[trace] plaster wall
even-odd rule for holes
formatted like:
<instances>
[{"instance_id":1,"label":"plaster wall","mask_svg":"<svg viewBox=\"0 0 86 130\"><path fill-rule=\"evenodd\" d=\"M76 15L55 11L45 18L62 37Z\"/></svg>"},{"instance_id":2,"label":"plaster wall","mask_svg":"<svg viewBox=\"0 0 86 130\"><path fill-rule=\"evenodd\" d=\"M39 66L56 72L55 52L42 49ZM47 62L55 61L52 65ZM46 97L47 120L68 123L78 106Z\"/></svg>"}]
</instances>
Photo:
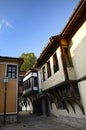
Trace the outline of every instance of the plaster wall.
<instances>
[{"instance_id":1,"label":"plaster wall","mask_svg":"<svg viewBox=\"0 0 86 130\"><path fill-rule=\"evenodd\" d=\"M16 79L8 79L7 87L6 102L6 113L10 114L18 112L17 111L17 101L18 87L18 75ZM8 63L0 63L0 114L3 114L4 112L4 99L5 85L3 81L3 79L5 76L7 72L7 64L10 64Z\"/></svg>"},{"instance_id":2,"label":"plaster wall","mask_svg":"<svg viewBox=\"0 0 86 130\"><path fill-rule=\"evenodd\" d=\"M72 58L73 64L76 74L77 79L78 79L86 75L86 59L85 61L86 57L86 20L83 24L72 38L70 44L70 50ZM81 97L81 100L84 107L86 113L86 80L81 82L77 85L79 85L79 89Z\"/></svg>"},{"instance_id":3,"label":"plaster wall","mask_svg":"<svg viewBox=\"0 0 86 130\"><path fill-rule=\"evenodd\" d=\"M85 61L86 55L86 20L84 23L75 34L72 38L69 44L70 50L71 55L73 64L73 68L69 67L68 69L67 67L69 78L69 79L73 80L74 79L78 79L86 75L86 59ZM80 117L85 117L80 109L78 105L74 104L75 108L75 114L72 108L69 104L67 104L68 110L69 108L69 114L66 109L57 109L54 103L52 103L52 109L50 109L51 113L57 116L63 115L66 116L78 117L82 118ZM62 70L63 70L62 67L60 52L59 50L58 52L59 49L56 51L59 63L60 68L58 72L57 72L55 78L54 75L55 76L54 74L51 78L50 77L51 81L49 81L49 78L48 80L49 82L45 81L46 82L42 84L45 86L50 86L50 85L55 83L55 84L60 82L64 80L64 78L62 78L62 76L64 77ZM86 81L81 81L83 82L78 83L80 94L82 104L84 108L86 114ZM60 78L56 78L61 76L61 81ZM53 76L54 77L54 78L53 80ZM52 82L55 81L54 83Z\"/></svg>"},{"instance_id":4,"label":"plaster wall","mask_svg":"<svg viewBox=\"0 0 86 130\"><path fill-rule=\"evenodd\" d=\"M69 105L67 105L69 110L69 114L66 109L57 109L55 104L53 102L52 106L52 110L51 108L50 111L53 115L58 116L62 116L60 115L67 116L68 116L80 118L85 117L80 109L78 105L75 104L75 112L76 110L75 114L71 106Z\"/></svg>"},{"instance_id":5,"label":"plaster wall","mask_svg":"<svg viewBox=\"0 0 86 130\"><path fill-rule=\"evenodd\" d=\"M56 73L54 73L53 66L53 55L47 60L50 61L51 69L51 75L48 79L47 72L47 62L43 65L41 69L40 76L38 77L41 77L41 85L43 90L48 89L48 88L60 83L64 81L65 81L64 71L63 68L61 56L61 51L60 46L58 49L57 47L56 53L58 61L59 69ZM74 68L72 67L67 67L69 78L71 80L72 80L76 79L75 72L74 73ZM43 78L42 69L45 65L45 81L43 81Z\"/></svg>"},{"instance_id":6,"label":"plaster wall","mask_svg":"<svg viewBox=\"0 0 86 130\"><path fill-rule=\"evenodd\" d=\"M42 69L44 65L45 67L45 81L41 80L42 84L43 85L41 85L43 90L48 89L48 88L60 83L65 80L63 69L61 57L61 53L60 46L56 51L57 58L58 60L59 70L55 73L54 74L53 67L53 57L52 55L48 61L50 61L51 69L51 75L48 79L47 72L47 62L42 66L41 71L41 78L42 76Z\"/></svg>"}]
</instances>

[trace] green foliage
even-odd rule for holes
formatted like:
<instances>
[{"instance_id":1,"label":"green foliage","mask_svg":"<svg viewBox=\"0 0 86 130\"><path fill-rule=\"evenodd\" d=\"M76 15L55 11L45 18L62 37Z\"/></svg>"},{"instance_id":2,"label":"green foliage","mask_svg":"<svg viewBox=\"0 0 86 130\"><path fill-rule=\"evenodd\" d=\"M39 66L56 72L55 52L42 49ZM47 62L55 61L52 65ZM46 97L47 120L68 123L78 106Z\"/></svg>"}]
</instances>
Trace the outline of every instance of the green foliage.
<instances>
[{"instance_id":1,"label":"green foliage","mask_svg":"<svg viewBox=\"0 0 86 130\"><path fill-rule=\"evenodd\" d=\"M37 59L34 53L22 53L20 57L20 58L24 58L24 62L21 67L22 72L23 71L27 71L26 70L33 67L36 62Z\"/></svg>"}]
</instances>

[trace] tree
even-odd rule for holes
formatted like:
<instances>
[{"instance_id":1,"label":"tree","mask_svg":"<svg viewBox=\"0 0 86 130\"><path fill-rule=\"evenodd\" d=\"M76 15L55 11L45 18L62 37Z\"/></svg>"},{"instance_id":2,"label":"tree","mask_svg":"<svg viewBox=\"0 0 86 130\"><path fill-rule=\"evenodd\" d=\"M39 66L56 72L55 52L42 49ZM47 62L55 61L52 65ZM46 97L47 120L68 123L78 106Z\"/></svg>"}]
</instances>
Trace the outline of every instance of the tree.
<instances>
[{"instance_id":1,"label":"tree","mask_svg":"<svg viewBox=\"0 0 86 130\"><path fill-rule=\"evenodd\" d=\"M37 60L37 59L34 53L33 52L31 53L22 53L20 57L20 58L24 58L24 61L21 67L22 72L23 71L27 71L26 70L33 67Z\"/></svg>"}]
</instances>

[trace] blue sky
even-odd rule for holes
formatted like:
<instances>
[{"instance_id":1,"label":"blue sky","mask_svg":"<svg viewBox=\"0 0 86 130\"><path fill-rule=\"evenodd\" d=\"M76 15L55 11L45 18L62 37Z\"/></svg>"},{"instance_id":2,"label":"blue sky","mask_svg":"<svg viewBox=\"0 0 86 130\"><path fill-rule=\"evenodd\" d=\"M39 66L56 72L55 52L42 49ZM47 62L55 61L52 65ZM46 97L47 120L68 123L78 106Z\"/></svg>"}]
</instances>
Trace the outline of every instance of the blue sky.
<instances>
[{"instance_id":1,"label":"blue sky","mask_svg":"<svg viewBox=\"0 0 86 130\"><path fill-rule=\"evenodd\" d=\"M34 52L37 57L39 57L40 54L43 49L46 45L50 37L58 34L61 32L67 22L73 11L76 7L79 1L80 0L0 0L0 55L3 56L19 57L22 53L27 53Z\"/></svg>"}]
</instances>

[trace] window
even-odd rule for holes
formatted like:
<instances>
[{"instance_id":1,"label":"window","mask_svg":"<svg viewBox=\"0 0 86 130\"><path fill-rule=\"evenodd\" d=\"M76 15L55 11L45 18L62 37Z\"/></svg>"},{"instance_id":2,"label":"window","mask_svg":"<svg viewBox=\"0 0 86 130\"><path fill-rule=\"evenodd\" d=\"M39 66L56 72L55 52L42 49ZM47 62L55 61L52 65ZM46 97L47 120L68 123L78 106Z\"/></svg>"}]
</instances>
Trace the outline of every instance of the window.
<instances>
[{"instance_id":1,"label":"window","mask_svg":"<svg viewBox=\"0 0 86 130\"><path fill-rule=\"evenodd\" d=\"M26 89L28 89L28 80L24 81L26 82Z\"/></svg>"},{"instance_id":2,"label":"window","mask_svg":"<svg viewBox=\"0 0 86 130\"><path fill-rule=\"evenodd\" d=\"M15 65L16 66L12 65L8 65L7 68L7 74L8 78L10 78L15 79L17 76L17 66Z\"/></svg>"},{"instance_id":3,"label":"window","mask_svg":"<svg viewBox=\"0 0 86 130\"><path fill-rule=\"evenodd\" d=\"M36 77L34 77L34 86L38 87L38 78Z\"/></svg>"},{"instance_id":4,"label":"window","mask_svg":"<svg viewBox=\"0 0 86 130\"><path fill-rule=\"evenodd\" d=\"M30 80L28 78L28 88L30 88Z\"/></svg>"},{"instance_id":5,"label":"window","mask_svg":"<svg viewBox=\"0 0 86 130\"><path fill-rule=\"evenodd\" d=\"M47 69L48 79L51 75L51 72L50 61L48 61L47 64Z\"/></svg>"},{"instance_id":6,"label":"window","mask_svg":"<svg viewBox=\"0 0 86 130\"><path fill-rule=\"evenodd\" d=\"M33 82L33 78L31 76L29 79L29 88L32 88Z\"/></svg>"},{"instance_id":7,"label":"window","mask_svg":"<svg viewBox=\"0 0 86 130\"><path fill-rule=\"evenodd\" d=\"M54 73L58 71L59 69L58 62L56 54L56 52L53 56L53 65Z\"/></svg>"},{"instance_id":8,"label":"window","mask_svg":"<svg viewBox=\"0 0 86 130\"><path fill-rule=\"evenodd\" d=\"M42 71L43 77L43 81L45 81L45 67L43 67Z\"/></svg>"},{"instance_id":9,"label":"window","mask_svg":"<svg viewBox=\"0 0 86 130\"><path fill-rule=\"evenodd\" d=\"M25 90L29 88L29 80L27 80L23 83L24 89Z\"/></svg>"}]
</instances>

